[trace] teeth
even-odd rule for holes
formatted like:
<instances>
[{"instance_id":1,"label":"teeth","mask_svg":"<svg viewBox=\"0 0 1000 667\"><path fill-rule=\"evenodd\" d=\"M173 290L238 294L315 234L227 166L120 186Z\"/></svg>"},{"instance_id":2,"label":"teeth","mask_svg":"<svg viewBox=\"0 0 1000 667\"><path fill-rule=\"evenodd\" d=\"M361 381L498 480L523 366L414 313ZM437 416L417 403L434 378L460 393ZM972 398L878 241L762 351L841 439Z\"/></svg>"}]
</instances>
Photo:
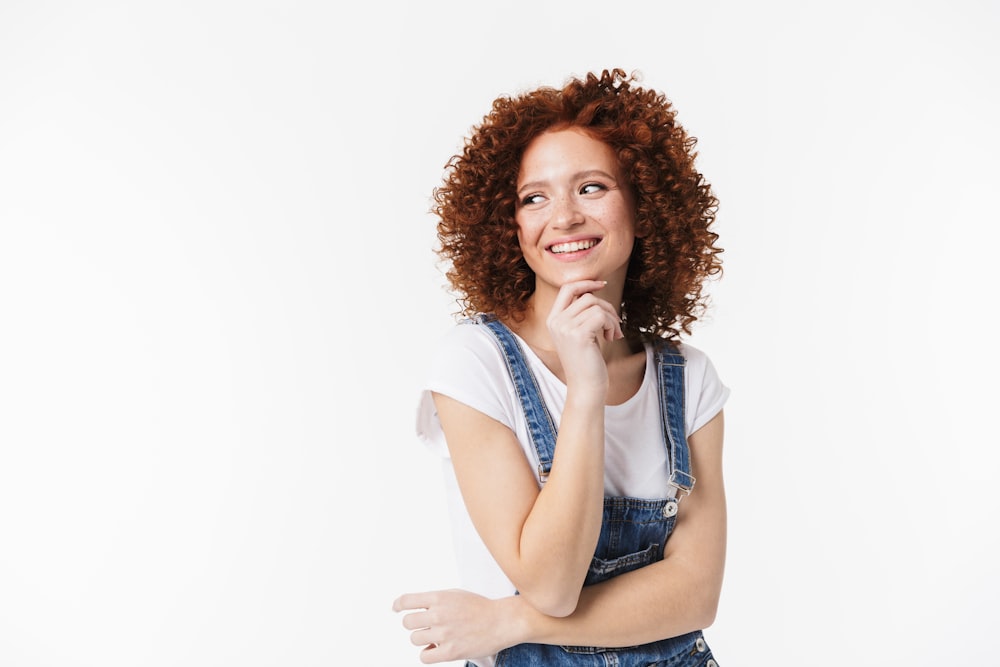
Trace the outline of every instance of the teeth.
<instances>
[{"instance_id":1,"label":"teeth","mask_svg":"<svg viewBox=\"0 0 1000 667\"><path fill-rule=\"evenodd\" d=\"M591 248L599 242L595 239L589 239L591 240L580 241L558 244L554 245L550 248L551 252L558 254L579 251Z\"/></svg>"}]
</instances>

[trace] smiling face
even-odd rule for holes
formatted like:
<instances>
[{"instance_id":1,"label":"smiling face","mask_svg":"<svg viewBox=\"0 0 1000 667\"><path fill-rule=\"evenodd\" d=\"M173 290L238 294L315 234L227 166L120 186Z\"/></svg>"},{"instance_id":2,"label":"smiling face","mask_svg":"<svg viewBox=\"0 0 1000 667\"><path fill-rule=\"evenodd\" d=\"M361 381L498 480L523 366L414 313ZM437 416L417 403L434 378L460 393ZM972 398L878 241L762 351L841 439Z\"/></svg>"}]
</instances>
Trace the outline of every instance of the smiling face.
<instances>
[{"instance_id":1,"label":"smiling face","mask_svg":"<svg viewBox=\"0 0 1000 667\"><path fill-rule=\"evenodd\" d=\"M541 133L529 144L522 158L517 181L517 204L515 213L521 250L527 263L536 274L536 292L551 289L556 292L563 283L585 279L604 280L622 290L635 238L635 206L630 187L611 147L576 128Z\"/></svg>"}]
</instances>

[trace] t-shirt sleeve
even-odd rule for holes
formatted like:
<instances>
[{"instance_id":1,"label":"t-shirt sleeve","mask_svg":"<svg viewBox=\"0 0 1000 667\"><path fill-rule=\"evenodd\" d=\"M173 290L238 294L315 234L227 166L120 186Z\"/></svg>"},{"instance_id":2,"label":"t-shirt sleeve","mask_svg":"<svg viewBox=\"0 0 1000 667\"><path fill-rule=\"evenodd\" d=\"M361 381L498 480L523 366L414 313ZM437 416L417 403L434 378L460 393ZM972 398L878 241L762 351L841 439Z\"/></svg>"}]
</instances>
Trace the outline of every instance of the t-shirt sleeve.
<instances>
[{"instance_id":1,"label":"t-shirt sleeve","mask_svg":"<svg viewBox=\"0 0 1000 667\"><path fill-rule=\"evenodd\" d=\"M683 343L680 350L686 359L686 417L687 435L692 434L710 421L721 411L730 394L729 388L723 384L712 362L703 351Z\"/></svg>"},{"instance_id":2,"label":"t-shirt sleeve","mask_svg":"<svg viewBox=\"0 0 1000 667\"><path fill-rule=\"evenodd\" d=\"M471 323L460 323L439 341L432 356L426 381L418 399L416 430L417 436L435 453L447 458L448 451L431 392L446 395L488 416L513 429L512 396L515 390L496 344L484 327Z\"/></svg>"}]
</instances>

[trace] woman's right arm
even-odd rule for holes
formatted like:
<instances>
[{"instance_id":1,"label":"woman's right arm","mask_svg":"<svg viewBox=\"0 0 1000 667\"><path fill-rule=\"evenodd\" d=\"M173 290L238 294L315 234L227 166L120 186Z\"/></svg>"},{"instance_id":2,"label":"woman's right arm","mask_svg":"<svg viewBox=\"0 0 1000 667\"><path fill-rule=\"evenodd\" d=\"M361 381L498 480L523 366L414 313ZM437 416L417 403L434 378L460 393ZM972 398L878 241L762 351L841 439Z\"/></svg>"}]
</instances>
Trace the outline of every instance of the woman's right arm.
<instances>
[{"instance_id":1,"label":"woman's right arm","mask_svg":"<svg viewBox=\"0 0 1000 667\"><path fill-rule=\"evenodd\" d=\"M604 494L604 410L608 389L608 376L603 346L622 337L618 316L611 305L591 294L605 285L599 281L579 281L561 286L546 323L562 364L567 390L550 472L541 491L513 430L451 397L434 393L435 404L467 512L488 550L527 603L547 616L564 617L575 611L600 532Z\"/></svg>"},{"instance_id":2,"label":"woman's right arm","mask_svg":"<svg viewBox=\"0 0 1000 667\"><path fill-rule=\"evenodd\" d=\"M434 393L434 400L447 442L457 480L468 514L488 550L528 604L547 615L564 616L574 612L599 533L603 498L603 439L592 434L603 434L603 411L576 406L577 417L564 420L548 480L541 490L519 441L508 427L448 396ZM572 439L574 447L561 444Z\"/></svg>"}]
</instances>

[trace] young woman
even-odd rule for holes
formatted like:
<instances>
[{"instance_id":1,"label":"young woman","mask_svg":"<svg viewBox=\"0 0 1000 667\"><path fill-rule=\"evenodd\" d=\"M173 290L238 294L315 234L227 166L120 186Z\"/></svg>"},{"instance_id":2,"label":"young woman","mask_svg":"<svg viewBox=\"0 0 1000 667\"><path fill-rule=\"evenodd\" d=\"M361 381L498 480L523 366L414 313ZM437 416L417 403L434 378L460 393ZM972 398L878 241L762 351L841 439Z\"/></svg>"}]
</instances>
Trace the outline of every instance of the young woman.
<instances>
[{"instance_id":1,"label":"young woman","mask_svg":"<svg viewBox=\"0 0 1000 667\"><path fill-rule=\"evenodd\" d=\"M723 578L727 518L722 473L723 409L728 393L705 354L679 341L704 309L703 283L721 270L713 224L717 201L694 163L694 142L677 122L671 103L660 93L640 87L620 69L569 80L562 89L542 88L513 97L500 97L452 162L435 196L441 256L450 262L448 276L467 318L445 337L435 357L418 417L418 433L449 461L449 492L463 589L402 595L394 604L426 663L465 659L476 665L716 665L701 630L713 623Z\"/></svg>"}]
</instances>

